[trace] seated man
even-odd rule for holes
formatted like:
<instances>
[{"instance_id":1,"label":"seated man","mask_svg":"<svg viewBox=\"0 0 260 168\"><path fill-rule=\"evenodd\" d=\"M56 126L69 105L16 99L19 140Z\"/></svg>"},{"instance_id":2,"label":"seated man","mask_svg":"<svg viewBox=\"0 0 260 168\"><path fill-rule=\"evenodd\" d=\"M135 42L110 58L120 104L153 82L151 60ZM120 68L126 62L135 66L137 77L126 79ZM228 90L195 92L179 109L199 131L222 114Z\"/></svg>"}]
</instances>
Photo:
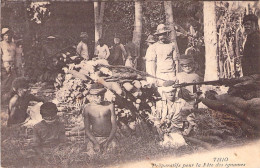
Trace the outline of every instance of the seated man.
<instances>
[{"instance_id":1,"label":"seated man","mask_svg":"<svg viewBox=\"0 0 260 168\"><path fill-rule=\"evenodd\" d=\"M90 155L96 154L94 153L96 152L101 152L115 147L115 140L114 140L117 127L116 121L116 117L114 109L114 104L107 102L103 101L103 97L106 90L103 86L103 85L95 83L91 86L88 97L87 97L90 103L86 105L83 111L85 130L87 136L91 143L88 143L87 148L88 152L86 152Z\"/></svg>"},{"instance_id":2,"label":"seated man","mask_svg":"<svg viewBox=\"0 0 260 168\"><path fill-rule=\"evenodd\" d=\"M24 122L28 116L27 111L29 104L30 101L34 101L43 102L44 100L34 96L34 95L28 93L28 89L29 85L28 81L24 78L22 77L18 77L20 78L16 78L12 83L12 87L15 93L14 96L10 99L9 106L8 110L9 116L7 123L8 126L10 126L14 124L19 124Z\"/></svg>"},{"instance_id":3,"label":"seated man","mask_svg":"<svg viewBox=\"0 0 260 168\"><path fill-rule=\"evenodd\" d=\"M191 111L192 108L193 110L193 104L188 103L188 102L183 99L176 96L176 88L174 88L169 84L171 83L165 83L162 91L165 96L166 100L162 102L161 123L165 125L169 125L168 130L176 132L182 131L183 136L184 135L188 135L196 124L194 121L194 116Z\"/></svg>"},{"instance_id":4,"label":"seated man","mask_svg":"<svg viewBox=\"0 0 260 168\"><path fill-rule=\"evenodd\" d=\"M55 104L50 102L45 102L47 103L42 104L40 108L40 113L42 116L43 120L34 126L33 131L33 143L34 151L39 155L41 155L49 151L55 147L57 147L61 142L65 142L66 140L65 132L65 128L63 124L59 121L58 120L57 114L58 110Z\"/></svg>"}]
</instances>

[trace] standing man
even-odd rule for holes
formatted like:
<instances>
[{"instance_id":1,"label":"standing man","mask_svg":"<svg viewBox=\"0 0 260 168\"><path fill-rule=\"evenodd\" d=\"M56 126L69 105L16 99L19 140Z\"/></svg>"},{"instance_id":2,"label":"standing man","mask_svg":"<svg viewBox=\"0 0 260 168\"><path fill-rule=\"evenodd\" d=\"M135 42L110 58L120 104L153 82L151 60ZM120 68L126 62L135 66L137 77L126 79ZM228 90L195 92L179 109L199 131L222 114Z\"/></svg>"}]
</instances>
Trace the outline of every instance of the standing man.
<instances>
[{"instance_id":1,"label":"standing man","mask_svg":"<svg viewBox=\"0 0 260 168\"><path fill-rule=\"evenodd\" d=\"M88 46L87 45L88 36L87 32L81 32L80 36L81 40L77 46L76 50L77 54L83 58L85 60L89 60Z\"/></svg>"},{"instance_id":2,"label":"standing man","mask_svg":"<svg viewBox=\"0 0 260 168\"><path fill-rule=\"evenodd\" d=\"M1 76L1 100L2 104L8 102L12 95L12 84L13 80L17 77L15 70L16 50L16 46L14 42L12 42L12 33L10 29L8 28L3 28L1 34L2 41L0 43L0 53L2 64L4 71L2 71Z\"/></svg>"},{"instance_id":3,"label":"standing man","mask_svg":"<svg viewBox=\"0 0 260 168\"><path fill-rule=\"evenodd\" d=\"M12 42L12 37L13 37L10 29L8 28L3 28L1 34L2 42L1 40L0 47L1 51L0 52L1 58L3 65L3 66L7 73L12 72L10 71L14 69L16 54L16 46L14 42Z\"/></svg>"},{"instance_id":4,"label":"standing man","mask_svg":"<svg viewBox=\"0 0 260 168\"><path fill-rule=\"evenodd\" d=\"M114 37L114 45L112 50L112 54L109 58L109 64L114 65L125 65L125 61L127 54L125 48L121 42L120 41L119 37L115 36L117 37Z\"/></svg>"},{"instance_id":5,"label":"standing man","mask_svg":"<svg viewBox=\"0 0 260 168\"><path fill-rule=\"evenodd\" d=\"M242 59L242 68L243 74L244 76L248 76L253 74L260 73L260 34L259 29L258 20L257 16L253 14L248 14L250 15L246 15L243 19L243 23L245 30L246 36L247 34L246 41L244 47L244 51Z\"/></svg>"},{"instance_id":6,"label":"standing man","mask_svg":"<svg viewBox=\"0 0 260 168\"><path fill-rule=\"evenodd\" d=\"M176 66L175 61L177 61L177 55L174 43L170 42L169 38L169 34L170 30L168 30L164 24L157 25L157 29L155 35L159 36L158 37L158 42L152 45L151 49L148 50L146 54L146 62L149 66L150 67L146 66L148 68L147 72L152 75L165 80L175 80L176 73L175 64ZM154 80L153 83L154 84L161 87L164 81L162 80Z\"/></svg>"},{"instance_id":7,"label":"standing man","mask_svg":"<svg viewBox=\"0 0 260 168\"><path fill-rule=\"evenodd\" d=\"M170 80L175 81L176 79L176 66L175 60L177 63L177 55L175 47L176 46L174 43L170 42L169 35L170 30L168 30L164 24L159 24L156 31L155 35L159 36L158 37L158 41L149 47L146 54L146 65L147 63L146 69L147 73L161 79L147 79L150 84L153 85L157 86L158 92L162 98L162 100L156 102L156 111L160 113L163 108L163 103L166 98L163 92L163 84L166 80Z\"/></svg>"},{"instance_id":8,"label":"standing man","mask_svg":"<svg viewBox=\"0 0 260 168\"><path fill-rule=\"evenodd\" d=\"M145 60L149 60L149 56L152 51L153 53L153 49L152 47L155 42L156 42L153 35L149 35L146 41L147 43L148 49L147 47L145 58ZM150 74L155 76L155 71L152 71L156 68L154 62L155 61L146 61L145 67L146 65L146 71ZM156 82L154 78L147 77L147 81L152 84L155 84Z\"/></svg>"}]
</instances>

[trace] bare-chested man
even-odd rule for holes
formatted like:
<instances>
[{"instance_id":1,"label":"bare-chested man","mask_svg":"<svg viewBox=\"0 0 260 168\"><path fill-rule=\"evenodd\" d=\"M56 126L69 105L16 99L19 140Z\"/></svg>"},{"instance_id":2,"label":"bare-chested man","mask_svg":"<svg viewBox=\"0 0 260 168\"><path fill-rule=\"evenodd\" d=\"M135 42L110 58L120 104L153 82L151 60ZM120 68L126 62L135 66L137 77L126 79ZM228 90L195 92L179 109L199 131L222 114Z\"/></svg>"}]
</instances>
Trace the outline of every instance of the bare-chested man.
<instances>
[{"instance_id":1,"label":"bare-chested man","mask_svg":"<svg viewBox=\"0 0 260 168\"><path fill-rule=\"evenodd\" d=\"M105 151L109 150L115 147L116 144L114 139L117 127L116 121L116 117L114 109L114 105L111 103L103 101L103 97L106 90L101 84L96 84L96 83L91 86L88 97L87 97L90 103L85 106L83 114L84 116L85 131L87 136L92 143L88 143L87 148L89 154L91 155L96 152Z\"/></svg>"},{"instance_id":2,"label":"bare-chested man","mask_svg":"<svg viewBox=\"0 0 260 168\"><path fill-rule=\"evenodd\" d=\"M2 41L0 43L0 55L2 63L3 70L1 73L1 99L2 103L8 103L8 102L12 96L12 84L13 80L17 77L17 75L15 71L16 46L15 43L12 42L12 33L10 29L6 28L2 28L1 37Z\"/></svg>"},{"instance_id":3,"label":"bare-chested man","mask_svg":"<svg viewBox=\"0 0 260 168\"><path fill-rule=\"evenodd\" d=\"M12 34L9 28L3 28L1 34L2 42L1 40L0 46L1 52L0 50L2 62L5 69L8 74L14 67L16 52L16 47L15 43L12 42Z\"/></svg>"}]
</instances>

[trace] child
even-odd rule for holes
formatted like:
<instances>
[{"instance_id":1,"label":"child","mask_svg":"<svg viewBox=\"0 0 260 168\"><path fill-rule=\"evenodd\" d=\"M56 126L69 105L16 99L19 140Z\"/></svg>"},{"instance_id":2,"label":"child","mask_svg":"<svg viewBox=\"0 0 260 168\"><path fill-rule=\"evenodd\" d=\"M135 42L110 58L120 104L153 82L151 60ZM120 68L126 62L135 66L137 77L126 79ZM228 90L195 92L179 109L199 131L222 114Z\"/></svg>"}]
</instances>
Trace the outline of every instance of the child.
<instances>
[{"instance_id":1,"label":"child","mask_svg":"<svg viewBox=\"0 0 260 168\"><path fill-rule=\"evenodd\" d=\"M32 144L36 153L40 155L52 148L57 146L59 143L64 142L66 141L65 130L65 129L64 125L60 122L58 120L57 114L58 110L55 104L50 102L45 102L47 103L42 104L40 108L40 113L42 116L43 120L34 126L33 131L33 144Z\"/></svg>"},{"instance_id":2,"label":"child","mask_svg":"<svg viewBox=\"0 0 260 168\"><path fill-rule=\"evenodd\" d=\"M177 79L179 82L180 83L187 83L198 82L202 80L200 76L199 75L195 73L194 65L194 61L192 56L185 55L181 55L180 59L179 60L180 65L183 72L177 73ZM194 92L193 86L186 86L188 87L184 87L188 90L193 94Z\"/></svg>"},{"instance_id":3,"label":"child","mask_svg":"<svg viewBox=\"0 0 260 168\"><path fill-rule=\"evenodd\" d=\"M98 59L106 59L110 56L110 52L108 46L105 44L103 39L101 37L98 41L98 46L96 48L96 53L95 53L98 57Z\"/></svg>"},{"instance_id":4,"label":"child","mask_svg":"<svg viewBox=\"0 0 260 168\"><path fill-rule=\"evenodd\" d=\"M34 95L28 93L28 89L29 85L27 80L23 77L18 77L20 78L16 78L12 83L12 87L15 93L15 95L10 99L9 104L8 111L9 117L7 122L7 126L10 126L14 124L19 124L24 122L28 116L27 111L28 105L29 107L29 102L32 101L44 102L44 100L34 96Z\"/></svg>"},{"instance_id":5,"label":"child","mask_svg":"<svg viewBox=\"0 0 260 168\"><path fill-rule=\"evenodd\" d=\"M169 124L170 126L169 130L182 131L182 135L187 135L191 132L192 128L196 125L194 121L193 117L191 113L191 109L194 107L188 103L183 99L177 97L176 94L176 88L173 88L170 84L164 84L164 86L162 89L162 91L167 101L163 101L161 116L161 123L164 124ZM187 122L188 126L186 129L185 123Z\"/></svg>"},{"instance_id":6,"label":"child","mask_svg":"<svg viewBox=\"0 0 260 168\"><path fill-rule=\"evenodd\" d=\"M92 143L88 143L87 147L89 155L93 155L95 152L99 152L108 150L115 147L115 141L114 139L117 127L115 111L114 110L114 105L111 103L103 101L103 97L106 90L103 86L103 85L95 83L91 86L88 97L87 97L90 102L90 103L86 105L83 111L85 130L87 136Z\"/></svg>"}]
</instances>

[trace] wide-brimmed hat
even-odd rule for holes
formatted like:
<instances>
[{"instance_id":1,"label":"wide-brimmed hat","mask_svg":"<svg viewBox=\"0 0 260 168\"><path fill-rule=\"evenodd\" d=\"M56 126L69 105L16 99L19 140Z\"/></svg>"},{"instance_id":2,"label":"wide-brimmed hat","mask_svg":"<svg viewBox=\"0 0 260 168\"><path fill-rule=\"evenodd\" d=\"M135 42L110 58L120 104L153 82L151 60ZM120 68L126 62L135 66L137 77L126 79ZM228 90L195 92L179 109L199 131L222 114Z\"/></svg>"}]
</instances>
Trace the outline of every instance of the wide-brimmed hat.
<instances>
[{"instance_id":1,"label":"wide-brimmed hat","mask_svg":"<svg viewBox=\"0 0 260 168\"><path fill-rule=\"evenodd\" d=\"M171 30L170 30L163 24L159 24L157 27L157 29L155 33L153 34L156 35L163 34L164 33L171 32Z\"/></svg>"},{"instance_id":2,"label":"wide-brimmed hat","mask_svg":"<svg viewBox=\"0 0 260 168\"><path fill-rule=\"evenodd\" d=\"M190 55L186 55L184 54L180 56L179 62L181 65L184 64L194 63L194 58Z\"/></svg>"},{"instance_id":3,"label":"wide-brimmed hat","mask_svg":"<svg viewBox=\"0 0 260 168\"><path fill-rule=\"evenodd\" d=\"M88 38L88 36L87 32L81 32L80 37L83 38Z\"/></svg>"},{"instance_id":4,"label":"wide-brimmed hat","mask_svg":"<svg viewBox=\"0 0 260 168\"><path fill-rule=\"evenodd\" d=\"M47 39L55 39L57 37L52 36L48 36Z\"/></svg>"},{"instance_id":5,"label":"wide-brimmed hat","mask_svg":"<svg viewBox=\"0 0 260 168\"><path fill-rule=\"evenodd\" d=\"M161 91L164 92L168 92L166 93L174 91L177 89L173 87L176 83L176 81L170 80L169 81L165 81L163 84L163 87L161 87Z\"/></svg>"},{"instance_id":6,"label":"wide-brimmed hat","mask_svg":"<svg viewBox=\"0 0 260 168\"><path fill-rule=\"evenodd\" d=\"M1 35L3 35L7 33L7 32L11 30L8 28L2 28Z\"/></svg>"},{"instance_id":7,"label":"wide-brimmed hat","mask_svg":"<svg viewBox=\"0 0 260 168\"><path fill-rule=\"evenodd\" d=\"M154 36L153 35L149 35L146 41L146 42L151 43L155 43L157 41L154 40Z\"/></svg>"},{"instance_id":8,"label":"wide-brimmed hat","mask_svg":"<svg viewBox=\"0 0 260 168\"><path fill-rule=\"evenodd\" d=\"M90 95L97 95L102 94L106 92L106 90L103 85L98 83L95 83L91 85L89 92Z\"/></svg>"}]
</instances>

